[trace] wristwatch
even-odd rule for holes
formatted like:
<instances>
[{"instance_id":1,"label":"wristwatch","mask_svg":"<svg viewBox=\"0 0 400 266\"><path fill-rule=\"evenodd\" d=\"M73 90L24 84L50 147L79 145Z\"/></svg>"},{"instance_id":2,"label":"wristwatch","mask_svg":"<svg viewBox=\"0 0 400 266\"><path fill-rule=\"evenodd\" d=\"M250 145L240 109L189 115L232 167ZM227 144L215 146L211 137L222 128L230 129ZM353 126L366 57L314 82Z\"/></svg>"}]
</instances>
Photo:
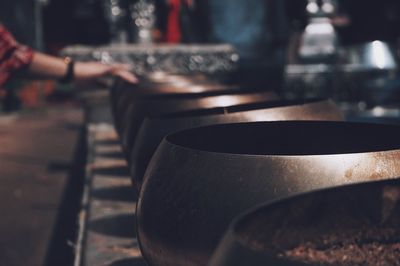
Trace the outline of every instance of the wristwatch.
<instances>
[{"instance_id":1,"label":"wristwatch","mask_svg":"<svg viewBox=\"0 0 400 266\"><path fill-rule=\"evenodd\" d=\"M67 67L67 69L65 75L60 80L59 78L59 82L64 84L72 82L74 79L74 61L73 59L69 57L65 57L63 60Z\"/></svg>"}]
</instances>

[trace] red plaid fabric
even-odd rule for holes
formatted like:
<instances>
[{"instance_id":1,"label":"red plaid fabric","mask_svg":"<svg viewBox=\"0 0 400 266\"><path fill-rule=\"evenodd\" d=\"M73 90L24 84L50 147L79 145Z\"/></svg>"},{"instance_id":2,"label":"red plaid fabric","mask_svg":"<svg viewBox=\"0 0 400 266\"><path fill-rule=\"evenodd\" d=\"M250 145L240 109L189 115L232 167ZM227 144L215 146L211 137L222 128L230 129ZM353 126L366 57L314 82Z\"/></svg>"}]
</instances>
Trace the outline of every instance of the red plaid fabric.
<instances>
[{"instance_id":1,"label":"red plaid fabric","mask_svg":"<svg viewBox=\"0 0 400 266\"><path fill-rule=\"evenodd\" d=\"M9 31L0 23L0 87L2 87L14 73L26 67L31 63L33 56L33 50L27 46L21 45L16 41Z\"/></svg>"}]
</instances>

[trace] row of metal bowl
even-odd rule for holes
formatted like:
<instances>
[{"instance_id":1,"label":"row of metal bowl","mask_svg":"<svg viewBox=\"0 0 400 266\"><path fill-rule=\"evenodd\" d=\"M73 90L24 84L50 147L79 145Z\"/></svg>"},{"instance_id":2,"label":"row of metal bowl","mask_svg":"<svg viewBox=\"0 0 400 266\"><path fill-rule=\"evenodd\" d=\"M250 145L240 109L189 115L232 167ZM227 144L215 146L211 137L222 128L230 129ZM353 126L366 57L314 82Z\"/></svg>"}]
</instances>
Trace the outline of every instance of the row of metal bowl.
<instances>
[{"instance_id":1,"label":"row of metal bowl","mask_svg":"<svg viewBox=\"0 0 400 266\"><path fill-rule=\"evenodd\" d=\"M389 181L380 181L337 187L307 193L257 207L240 216L232 223L211 260L209 266L223 266L250 265L254 266L279 265L295 266L314 265L400 265L400 250L399 246L400 236L400 183L398 179Z\"/></svg>"},{"instance_id":2,"label":"row of metal bowl","mask_svg":"<svg viewBox=\"0 0 400 266\"><path fill-rule=\"evenodd\" d=\"M232 225L225 238L224 234L235 217L257 205L315 190L348 184L400 177L400 166L397 161L400 155L400 128L395 126L341 122L343 115L331 101L318 99L295 101L281 101L275 93L264 89L252 90L240 85L225 85L220 80L200 77L160 76L153 77L135 88L120 84L113 88L112 99L115 122L131 171L134 188L139 190L139 198L137 206L137 220L138 236L142 252L149 265L232 265L298 265L289 259L280 257L272 252L250 244L259 241L274 242L269 238L275 230L266 224L265 238L243 241L243 233L250 237L257 236L256 231L263 232L263 222L253 223L247 233L246 229L236 233L237 225ZM287 217L281 211L281 217L274 216L274 227ZM221 238L221 246L216 249Z\"/></svg>"}]
</instances>

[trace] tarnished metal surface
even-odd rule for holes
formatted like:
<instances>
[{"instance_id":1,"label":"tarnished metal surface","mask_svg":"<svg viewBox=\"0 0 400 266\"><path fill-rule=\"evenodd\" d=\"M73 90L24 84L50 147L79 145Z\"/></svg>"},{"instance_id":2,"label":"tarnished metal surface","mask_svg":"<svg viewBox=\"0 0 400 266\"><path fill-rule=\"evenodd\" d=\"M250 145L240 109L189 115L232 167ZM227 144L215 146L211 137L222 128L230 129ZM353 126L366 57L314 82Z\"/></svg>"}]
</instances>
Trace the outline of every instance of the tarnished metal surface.
<instances>
[{"instance_id":1,"label":"tarnished metal surface","mask_svg":"<svg viewBox=\"0 0 400 266\"><path fill-rule=\"evenodd\" d=\"M141 83L137 86L135 86L124 84L117 84L111 88L111 97L112 109L116 127L119 133L121 133L125 117L130 106L136 102L141 102L148 99L153 100L161 100L164 98L182 98L182 95L190 95L193 97L202 97L202 94L219 94L228 93L229 91L234 92L240 90L236 87L229 87L219 84L215 84L204 86L195 85L191 82L185 82L185 86L179 86L177 83L164 85L156 83L157 84L146 84Z\"/></svg>"},{"instance_id":2,"label":"tarnished metal surface","mask_svg":"<svg viewBox=\"0 0 400 266\"><path fill-rule=\"evenodd\" d=\"M146 265L142 258L136 238L135 219L135 202L137 198L136 191L132 186L129 178L125 160L121 158L121 151L116 134L111 125L98 125L89 125L89 155L87 169L87 176L85 192L80 222L80 231L75 266L104 266L131 265L142 266Z\"/></svg>"},{"instance_id":3,"label":"tarnished metal surface","mask_svg":"<svg viewBox=\"0 0 400 266\"><path fill-rule=\"evenodd\" d=\"M121 82L116 83L111 90L111 99L113 112L120 114L124 112L131 102L136 100L139 98L163 98L180 96L185 95L217 94L239 91L244 89L237 84L231 85L224 84L224 82L220 80L216 80L208 76L200 75L168 75L160 74L163 78L151 76L140 77L140 82L135 86L131 84L125 84Z\"/></svg>"},{"instance_id":4,"label":"tarnished metal surface","mask_svg":"<svg viewBox=\"0 0 400 266\"><path fill-rule=\"evenodd\" d=\"M211 84L186 86L182 86L174 85L178 92L170 93L170 89L164 91L167 87L163 87L149 86L147 93L141 94L131 87L123 86L116 88L113 96L115 124L121 137L121 142L126 153L129 156L137 132L144 118L151 116L161 115L166 113L203 108L223 107L234 105L262 101L275 100L279 97L273 91L251 91L235 86L228 86L215 82L211 82ZM159 93L151 93L152 89ZM196 82L189 79L190 83Z\"/></svg>"},{"instance_id":5,"label":"tarnished metal surface","mask_svg":"<svg viewBox=\"0 0 400 266\"><path fill-rule=\"evenodd\" d=\"M259 207L244 214L232 223L213 256L210 266L237 266L241 265L264 266L282 265L284 266L317 265L367 265L378 265L371 261L371 256L375 257L381 265L393 265L399 262L398 244L399 240L398 233L400 229L399 214L400 185L399 180L373 182L354 185L308 193ZM284 254L292 254L292 257L282 258ZM356 263L350 263L355 257ZM322 260L331 262L325 264Z\"/></svg>"},{"instance_id":6,"label":"tarnished metal surface","mask_svg":"<svg viewBox=\"0 0 400 266\"><path fill-rule=\"evenodd\" d=\"M138 232L143 254L152 265L206 265L220 238L233 218L245 210L263 202L321 188L353 183L400 177L400 127L371 124L360 124L339 122L291 121L289 122L271 122L218 125L188 130L170 135L164 140L153 157L145 176L138 203Z\"/></svg>"},{"instance_id":7,"label":"tarnished metal surface","mask_svg":"<svg viewBox=\"0 0 400 266\"><path fill-rule=\"evenodd\" d=\"M312 99L300 101L276 101L252 103L244 105L236 105L218 108L200 109L196 111L182 112L154 118L147 118L142 124L135 140L130 159L130 170L133 180L140 186L143 181L143 177L148 164L157 147L165 136L176 131L191 128L207 125L245 122L285 120L329 120L338 121L343 120L343 116L338 108L332 101L321 99Z\"/></svg>"},{"instance_id":8,"label":"tarnished metal surface","mask_svg":"<svg viewBox=\"0 0 400 266\"><path fill-rule=\"evenodd\" d=\"M124 125L122 121L125 119L126 113L129 107L137 102L141 102L145 100L154 101L159 101L164 102L164 99L183 98L199 98L214 95L230 94L242 92L248 88L235 84L227 84L219 74L217 77L199 74L195 75L174 75L157 73L140 78L140 82L135 86L131 84L127 84L122 82L117 82L111 89L111 97L112 109L116 126L119 133L123 130L120 128Z\"/></svg>"}]
</instances>

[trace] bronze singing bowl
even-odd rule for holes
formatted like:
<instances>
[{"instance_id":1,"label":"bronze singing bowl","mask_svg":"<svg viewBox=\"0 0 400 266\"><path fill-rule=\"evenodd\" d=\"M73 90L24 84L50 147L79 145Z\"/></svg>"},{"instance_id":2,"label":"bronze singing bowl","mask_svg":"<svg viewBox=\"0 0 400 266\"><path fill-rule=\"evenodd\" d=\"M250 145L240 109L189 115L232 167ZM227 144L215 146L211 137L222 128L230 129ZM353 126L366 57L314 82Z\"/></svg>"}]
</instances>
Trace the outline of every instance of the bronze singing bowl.
<instances>
[{"instance_id":1,"label":"bronze singing bowl","mask_svg":"<svg viewBox=\"0 0 400 266\"><path fill-rule=\"evenodd\" d=\"M139 99L160 98L169 98L180 95L208 95L230 93L244 90L244 88L238 85L230 85L224 84L213 79L207 79L191 78L191 76L169 76L169 80L155 82L146 78L140 80L139 84L136 85L128 84L122 81L118 81L111 89L111 96L112 110L117 130L120 134L122 131L123 122L127 111L131 103Z\"/></svg>"},{"instance_id":2,"label":"bronze singing bowl","mask_svg":"<svg viewBox=\"0 0 400 266\"><path fill-rule=\"evenodd\" d=\"M240 92L229 92L229 91L211 95L207 94L190 94L172 95L169 97L153 97L137 99L131 102L123 120L122 123L120 136L122 145L128 156L129 156L137 133L144 118L150 116L155 116L173 112L196 109L206 108L221 107L256 102L262 101L277 100L277 95L273 92L250 92L241 90Z\"/></svg>"},{"instance_id":3,"label":"bronze singing bowl","mask_svg":"<svg viewBox=\"0 0 400 266\"><path fill-rule=\"evenodd\" d=\"M260 206L242 215L233 222L215 252L209 266L267 266L344 265L358 266L373 265L400 265L400 251L391 247L400 245L400 183L397 179L388 181L380 181L344 186L312 192Z\"/></svg>"},{"instance_id":4,"label":"bronze singing bowl","mask_svg":"<svg viewBox=\"0 0 400 266\"><path fill-rule=\"evenodd\" d=\"M140 193L137 209L138 236L142 252L150 265L179 266L206 265L224 232L234 217L257 204L317 189L353 183L400 177L400 126L324 121L280 121L278 122L260 122L216 125L180 131L164 138L148 166Z\"/></svg>"},{"instance_id":5,"label":"bronze singing bowl","mask_svg":"<svg viewBox=\"0 0 400 266\"><path fill-rule=\"evenodd\" d=\"M181 112L164 115L156 117L147 117L142 124L134 142L130 158L130 163L131 175L133 182L139 189L143 181L143 177L148 164L152 156L160 143L165 136L176 131L191 128L208 125L244 122L261 121L294 120L324 120L339 121L344 119L338 107L332 101L323 99L306 99L308 100L277 101L252 103L227 107L222 107Z\"/></svg>"}]
</instances>

